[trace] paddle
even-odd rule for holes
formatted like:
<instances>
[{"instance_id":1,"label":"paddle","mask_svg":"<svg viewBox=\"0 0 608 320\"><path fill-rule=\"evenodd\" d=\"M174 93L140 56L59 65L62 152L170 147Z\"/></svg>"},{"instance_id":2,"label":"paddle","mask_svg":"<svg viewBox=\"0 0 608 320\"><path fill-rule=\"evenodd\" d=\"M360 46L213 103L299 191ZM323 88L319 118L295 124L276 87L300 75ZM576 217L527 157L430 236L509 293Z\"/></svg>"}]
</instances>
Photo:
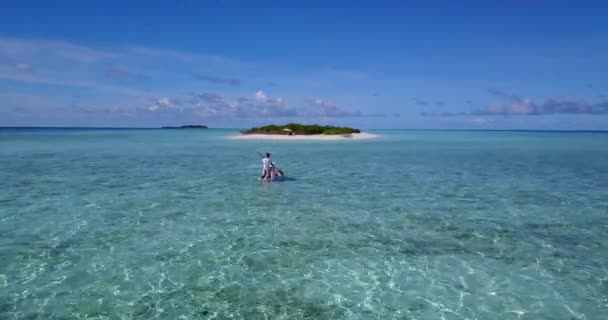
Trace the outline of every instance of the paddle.
<instances>
[{"instance_id":1,"label":"paddle","mask_svg":"<svg viewBox=\"0 0 608 320\"><path fill-rule=\"evenodd\" d=\"M277 170L281 175L282 176L284 176L284 172L279 168L278 168L274 162L271 162L272 164ZM264 158L264 156L258 152L257 153L260 157Z\"/></svg>"}]
</instances>

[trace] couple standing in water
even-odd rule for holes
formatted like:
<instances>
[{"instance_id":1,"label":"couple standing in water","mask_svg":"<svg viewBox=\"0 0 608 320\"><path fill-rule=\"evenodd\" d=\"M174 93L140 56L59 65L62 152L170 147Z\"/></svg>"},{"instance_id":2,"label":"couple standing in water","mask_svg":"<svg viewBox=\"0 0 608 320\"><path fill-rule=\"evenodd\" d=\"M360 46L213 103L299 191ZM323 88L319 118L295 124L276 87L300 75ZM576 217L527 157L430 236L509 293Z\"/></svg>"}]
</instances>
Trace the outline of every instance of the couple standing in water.
<instances>
[{"instance_id":1,"label":"couple standing in water","mask_svg":"<svg viewBox=\"0 0 608 320\"><path fill-rule=\"evenodd\" d=\"M262 159L262 174L261 179L264 180L273 180L278 177L282 176L282 174L279 169L278 171L275 165L272 161L270 153L266 153L266 154Z\"/></svg>"}]
</instances>

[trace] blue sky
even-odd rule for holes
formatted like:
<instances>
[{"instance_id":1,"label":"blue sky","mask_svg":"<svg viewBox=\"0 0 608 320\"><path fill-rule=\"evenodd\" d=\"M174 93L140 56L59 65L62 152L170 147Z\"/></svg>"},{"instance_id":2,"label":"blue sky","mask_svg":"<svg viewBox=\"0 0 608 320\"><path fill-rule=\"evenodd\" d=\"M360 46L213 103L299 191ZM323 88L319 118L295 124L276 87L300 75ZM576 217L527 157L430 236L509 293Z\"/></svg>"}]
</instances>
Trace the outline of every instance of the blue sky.
<instances>
[{"instance_id":1,"label":"blue sky","mask_svg":"<svg viewBox=\"0 0 608 320\"><path fill-rule=\"evenodd\" d=\"M4 0L0 6L0 126L124 126L147 127L200 123L215 127L240 127L292 121L355 126L365 128L486 129L559 129L608 130L608 18L608 5L601 1L287 1L187 0L165 1L57 1L53 2Z\"/></svg>"}]
</instances>

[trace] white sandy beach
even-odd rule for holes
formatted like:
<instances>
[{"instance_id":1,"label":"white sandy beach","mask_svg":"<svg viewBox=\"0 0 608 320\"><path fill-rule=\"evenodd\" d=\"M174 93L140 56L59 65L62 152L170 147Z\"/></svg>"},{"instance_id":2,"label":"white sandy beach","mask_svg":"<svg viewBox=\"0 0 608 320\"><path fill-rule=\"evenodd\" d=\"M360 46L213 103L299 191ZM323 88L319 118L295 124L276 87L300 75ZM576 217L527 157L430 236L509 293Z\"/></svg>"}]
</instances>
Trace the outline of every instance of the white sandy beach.
<instances>
[{"instance_id":1,"label":"white sandy beach","mask_svg":"<svg viewBox=\"0 0 608 320\"><path fill-rule=\"evenodd\" d=\"M250 140L356 140L373 139L379 137L378 135L363 132L361 133L356 133L345 135L285 135L263 134L243 134L232 136L228 136L227 139Z\"/></svg>"}]
</instances>

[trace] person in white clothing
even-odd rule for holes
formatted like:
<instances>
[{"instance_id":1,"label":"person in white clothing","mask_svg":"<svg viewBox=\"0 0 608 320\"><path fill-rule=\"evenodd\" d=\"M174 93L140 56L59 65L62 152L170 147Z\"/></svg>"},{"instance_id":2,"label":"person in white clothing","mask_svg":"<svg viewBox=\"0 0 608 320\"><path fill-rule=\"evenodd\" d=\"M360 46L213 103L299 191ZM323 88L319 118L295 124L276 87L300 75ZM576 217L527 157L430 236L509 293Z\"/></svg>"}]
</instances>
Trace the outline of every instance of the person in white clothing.
<instances>
[{"instance_id":1,"label":"person in white clothing","mask_svg":"<svg viewBox=\"0 0 608 320\"><path fill-rule=\"evenodd\" d=\"M261 178L263 179L270 180L272 175L272 161L270 153L266 153L266 155L262 160L263 167L262 170L262 174Z\"/></svg>"}]
</instances>

